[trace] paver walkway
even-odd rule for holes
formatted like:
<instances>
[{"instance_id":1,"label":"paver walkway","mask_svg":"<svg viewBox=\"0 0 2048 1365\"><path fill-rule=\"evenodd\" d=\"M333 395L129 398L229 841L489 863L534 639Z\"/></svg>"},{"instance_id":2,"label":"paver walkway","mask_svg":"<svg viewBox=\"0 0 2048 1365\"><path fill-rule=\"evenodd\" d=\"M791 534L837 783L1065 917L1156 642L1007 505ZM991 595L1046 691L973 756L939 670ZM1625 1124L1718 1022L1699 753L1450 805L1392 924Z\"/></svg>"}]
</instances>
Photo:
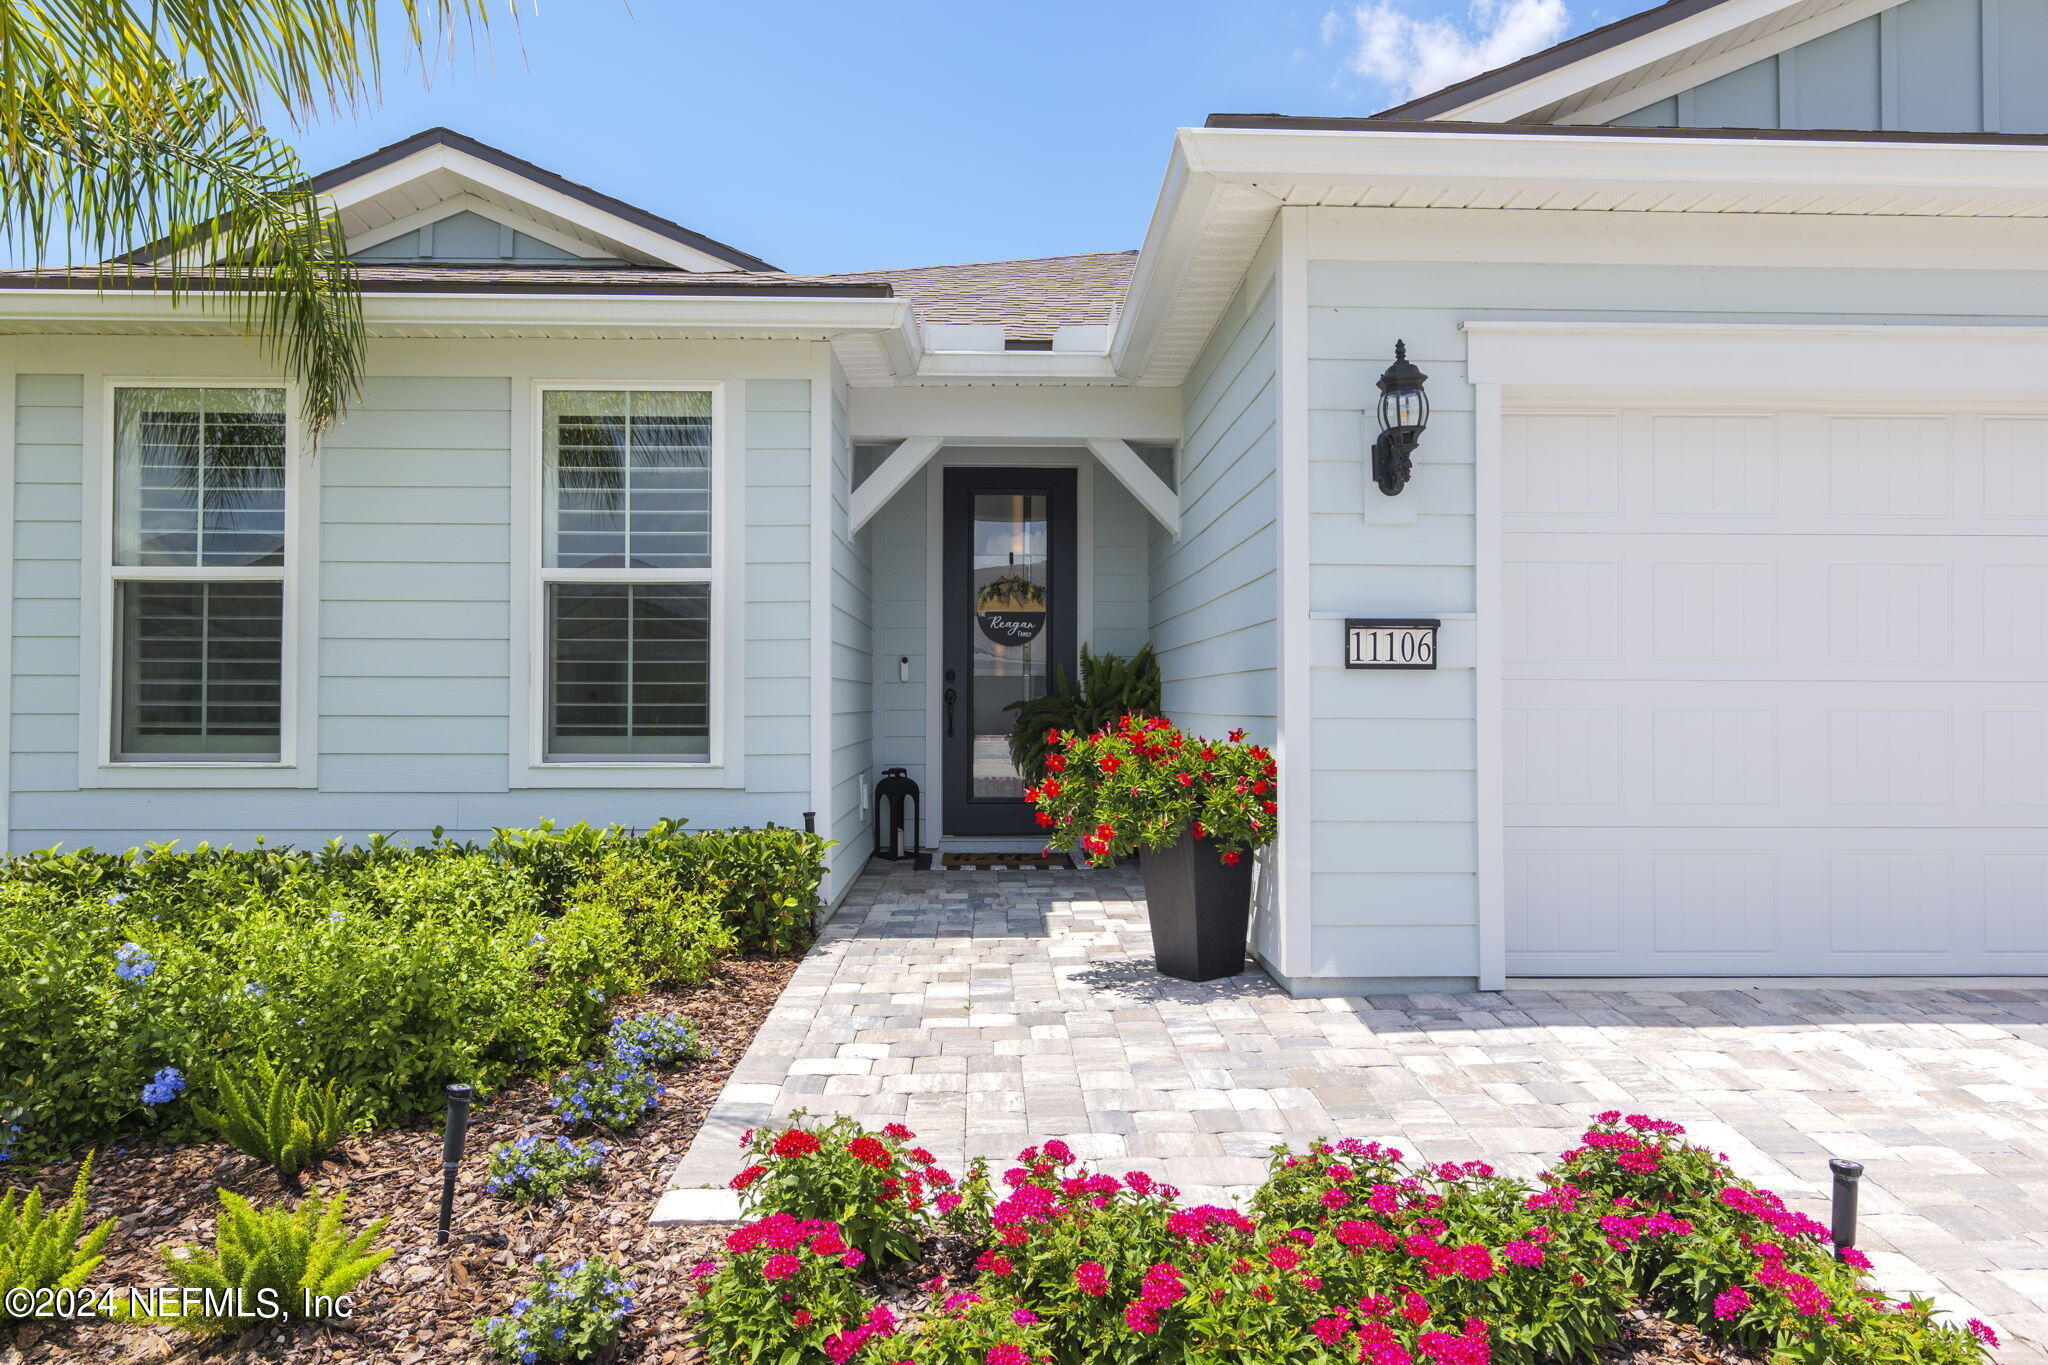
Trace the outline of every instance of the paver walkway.
<instances>
[{"instance_id":1,"label":"paver walkway","mask_svg":"<svg viewBox=\"0 0 2048 1365\"><path fill-rule=\"evenodd\" d=\"M1005 1159L1026 1143L1059 1135L1105 1170L1146 1169L1198 1198L1237 1197L1259 1182L1270 1146L1328 1135L1379 1138L1434 1161L1485 1158L1509 1173L1529 1176L1574 1142L1590 1113L1612 1107L1676 1119L1751 1177L1825 1220L1828 1155L1865 1161L1862 1233L1887 1288L1935 1294L1945 1306L1990 1320L2008 1336L2004 1362L2048 1362L2048 1357L2048 989L1828 989L1763 986L1705 990L1570 990L1293 1000L1256 969L1230 981L1193 986L1153 971L1140 881L1125 872L897 872L864 875L795 975L675 1175L676 1188L721 1185L734 1170L742 1130L799 1109L905 1123L949 1166L972 1154Z\"/></svg>"}]
</instances>

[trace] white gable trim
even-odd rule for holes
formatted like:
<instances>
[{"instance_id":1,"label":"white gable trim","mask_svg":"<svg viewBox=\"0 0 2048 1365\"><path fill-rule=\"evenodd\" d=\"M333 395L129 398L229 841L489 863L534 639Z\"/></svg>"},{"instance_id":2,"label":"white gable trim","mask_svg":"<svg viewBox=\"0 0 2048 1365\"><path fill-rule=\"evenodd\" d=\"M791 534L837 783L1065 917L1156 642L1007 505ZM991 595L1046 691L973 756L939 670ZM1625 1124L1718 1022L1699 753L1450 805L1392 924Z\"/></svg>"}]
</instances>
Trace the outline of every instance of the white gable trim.
<instances>
[{"instance_id":1,"label":"white gable trim","mask_svg":"<svg viewBox=\"0 0 2048 1365\"><path fill-rule=\"evenodd\" d=\"M575 225L620 248L618 255L697 272L724 272L736 270L732 262L688 246L511 171L444 144L434 144L327 190L328 196L340 211L399 189L441 170L459 179Z\"/></svg>"},{"instance_id":2,"label":"white gable trim","mask_svg":"<svg viewBox=\"0 0 2048 1365\"><path fill-rule=\"evenodd\" d=\"M588 260L600 253L588 242L511 211L494 202L469 193L461 193L411 214L349 237L346 245L351 253L369 249L420 228L467 211Z\"/></svg>"},{"instance_id":3,"label":"white gable trim","mask_svg":"<svg viewBox=\"0 0 2048 1365\"><path fill-rule=\"evenodd\" d=\"M1720 4L1660 27L1631 40L1589 53L1586 57L1431 116L1440 121L1515 122L1536 110L1556 105L1719 36L1793 7L1784 0L1728 0ZM1652 101L1646 99L1629 107L1634 109Z\"/></svg>"},{"instance_id":4,"label":"white gable trim","mask_svg":"<svg viewBox=\"0 0 2048 1365\"><path fill-rule=\"evenodd\" d=\"M1560 112L1553 122L1580 124L1602 124L1851 25L1901 4L1902 0L1848 0L1844 4L1697 63L1686 65L1655 79L1625 89L1589 105Z\"/></svg>"}]
</instances>

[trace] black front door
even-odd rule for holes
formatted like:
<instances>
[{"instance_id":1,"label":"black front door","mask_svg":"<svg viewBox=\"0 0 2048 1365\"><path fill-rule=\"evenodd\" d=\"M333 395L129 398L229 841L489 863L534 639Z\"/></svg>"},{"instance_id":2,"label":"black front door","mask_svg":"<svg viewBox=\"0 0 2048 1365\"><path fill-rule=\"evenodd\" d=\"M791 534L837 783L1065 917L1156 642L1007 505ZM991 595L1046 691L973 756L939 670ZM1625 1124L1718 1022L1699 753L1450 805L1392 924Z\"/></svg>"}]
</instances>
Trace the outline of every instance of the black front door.
<instances>
[{"instance_id":1,"label":"black front door","mask_svg":"<svg viewBox=\"0 0 2048 1365\"><path fill-rule=\"evenodd\" d=\"M1046 694L1058 667L1071 679L1075 669L1075 472L1070 469L953 469L946 470L944 490L942 736L945 834L1022 835L1038 830L1008 749L1015 716L1008 704Z\"/></svg>"}]
</instances>

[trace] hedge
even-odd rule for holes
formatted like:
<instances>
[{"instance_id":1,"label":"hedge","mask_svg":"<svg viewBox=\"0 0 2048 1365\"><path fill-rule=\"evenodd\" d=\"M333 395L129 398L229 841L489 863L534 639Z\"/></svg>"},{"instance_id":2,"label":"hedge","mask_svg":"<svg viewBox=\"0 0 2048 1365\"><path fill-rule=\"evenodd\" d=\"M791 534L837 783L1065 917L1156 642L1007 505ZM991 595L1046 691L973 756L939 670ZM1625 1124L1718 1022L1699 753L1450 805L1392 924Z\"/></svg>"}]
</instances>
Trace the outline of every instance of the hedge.
<instances>
[{"instance_id":1,"label":"hedge","mask_svg":"<svg viewBox=\"0 0 2048 1365\"><path fill-rule=\"evenodd\" d=\"M150 846L121 853L49 850L0 860L0 1121L20 1126L16 1158L47 1159L127 1131L195 1138L188 1105L152 1105L143 1093L165 1094L164 1072L204 1088L218 1067L261 1054L320 1083L335 1079L364 1098L370 1123L396 1123L438 1102L440 1086L461 1080L487 1089L573 1061L590 1052L616 998L662 983L695 984L732 952L785 952L803 945L811 931L827 842L790 828L691 833L666 820L643 833L585 825L501 831L481 845L436 837L420 847L381 837L319 850Z\"/></svg>"}]
</instances>

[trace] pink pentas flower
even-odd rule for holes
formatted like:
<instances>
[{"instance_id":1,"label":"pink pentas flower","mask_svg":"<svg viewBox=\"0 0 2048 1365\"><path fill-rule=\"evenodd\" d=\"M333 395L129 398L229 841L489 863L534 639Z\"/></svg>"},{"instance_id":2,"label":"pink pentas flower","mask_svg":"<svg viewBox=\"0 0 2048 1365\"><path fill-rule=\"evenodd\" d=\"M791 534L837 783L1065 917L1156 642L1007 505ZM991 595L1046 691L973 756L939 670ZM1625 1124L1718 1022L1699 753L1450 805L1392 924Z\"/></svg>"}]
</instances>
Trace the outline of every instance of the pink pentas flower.
<instances>
[{"instance_id":1,"label":"pink pentas flower","mask_svg":"<svg viewBox=\"0 0 2048 1365\"><path fill-rule=\"evenodd\" d=\"M761 1272L763 1278L770 1281L778 1281L793 1275L799 1271L801 1264L797 1257L784 1253L771 1256L763 1264Z\"/></svg>"},{"instance_id":2,"label":"pink pentas flower","mask_svg":"<svg viewBox=\"0 0 2048 1365\"><path fill-rule=\"evenodd\" d=\"M1076 1266L1074 1273L1074 1280L1082 1292L1092 1297L1100 1297L1108 1291L1108 1278L1105 1268L1099 1262L1085 1261Z\"/></svg>"},{"instance_id":3,"label":"pink pentas flower","mask_svg":"<svg viewBox=\"0 0 2048 1365\"><path fill-rule=\"evenodd\" d=\"M1038 1315L1026 1309L1020 1308L1012 1312L1012 1322L1020 1326L1027 1326L1035 1324L1041 1320Z\"/></svg>"},{"instance_id":4,"label":"pink pentas flower","mask_svg":"<svg viewBox=\"0 0 2048 1365\"><path fill-rule=\"evenodd\" d=\"M1505 1243L1502 1248L1503 1257L1515 1265L1526 1267L1535 1267L1544 1264L1545 1252L1541 1246L1532 1241L1517 1239Z\"/></svg>"},{"instance_id":5,"label":"pink pentas flower","mask_svg":"<svg viewBox=\"0 0 2048 1365\"><path fill-rule=\"evenodd\" d=\"M1001 1277L1010 1275L1014 1268L1013 1263L1005 1256L992 1250L981 1254L976 1261L976 1268L986 1274Z\"/></svg>"},{"instance_id":6,"label":"pink pentas flower","mask_svg":"<svg viewBox=\"0 0 2048 1365\"><path fill-rule=\"evenodd\" d=\"M1325 1346L1335 1346L1351 1333L1352 1325L1348 1317L1334 1316L1327 1316L1313 1321L1310 1329L1313 1335Z\"/></svg>"},{"instance_id":7,"label":"pink pentas flower","mask_svg":"<svg viewBox=\"0 0 2048 1365\"><path fill-rule=\"evenodd\" d=\"M1746 1290L1738 1286L1723 1290L1713 1301L1713 1310L1717 1320L1729 1320L1737 1317L1752 1306L1753 1300Z\"/></svg>"},{"instance_id":8,"label":"pink pentas flower","mask_svg":"<svg viewBox=\"0 0 2048 1365\"><path fill-rule=\"evenodd\" d=\"M1993 1329L1980 1320L1974 1318L1967 1321L1966 1326L1973 1336L1986 1345L1996 1350L2001 1344L1999 1337Z\"/></svg>"},{"instance_id":9,"label":"pink pentas flower","mask_svg":"<svg viewBox=\"0 0 2048 1365\"><path fill-rule=\"evenodd\" d=\"M864 1252L857 1249L851 1249L844 1253L841 1259L842 1266L850 1270L857 1270L864 1264L867 1258Z\"/></svg>"},{"instance_id":10,"label":"pink pentas flower","mask_svg":"<svg viewBox=\"0 0 2048 1365\"><path fill-rule=\"evenodd\" d=\"M1141 1301L1134 1301L1126 1305L1124 1312L1125 1323L1130 1330L1142 1334L1152 1334L1158 1330L1158 1318L1156 1310Z\"/></svg>"},{"instance_id":11,"label":"pink pentas flower","mask_svg":"<svg viewBox=\"0 0 2048 1365\"><path fill-rule=\"evenodd\" d=\"M999 1343L988 1348L984 1358L984 1365L1029 1365L1029 1354L1020 1346L1013 1343Z\"/></svg>"}]
</instances>

